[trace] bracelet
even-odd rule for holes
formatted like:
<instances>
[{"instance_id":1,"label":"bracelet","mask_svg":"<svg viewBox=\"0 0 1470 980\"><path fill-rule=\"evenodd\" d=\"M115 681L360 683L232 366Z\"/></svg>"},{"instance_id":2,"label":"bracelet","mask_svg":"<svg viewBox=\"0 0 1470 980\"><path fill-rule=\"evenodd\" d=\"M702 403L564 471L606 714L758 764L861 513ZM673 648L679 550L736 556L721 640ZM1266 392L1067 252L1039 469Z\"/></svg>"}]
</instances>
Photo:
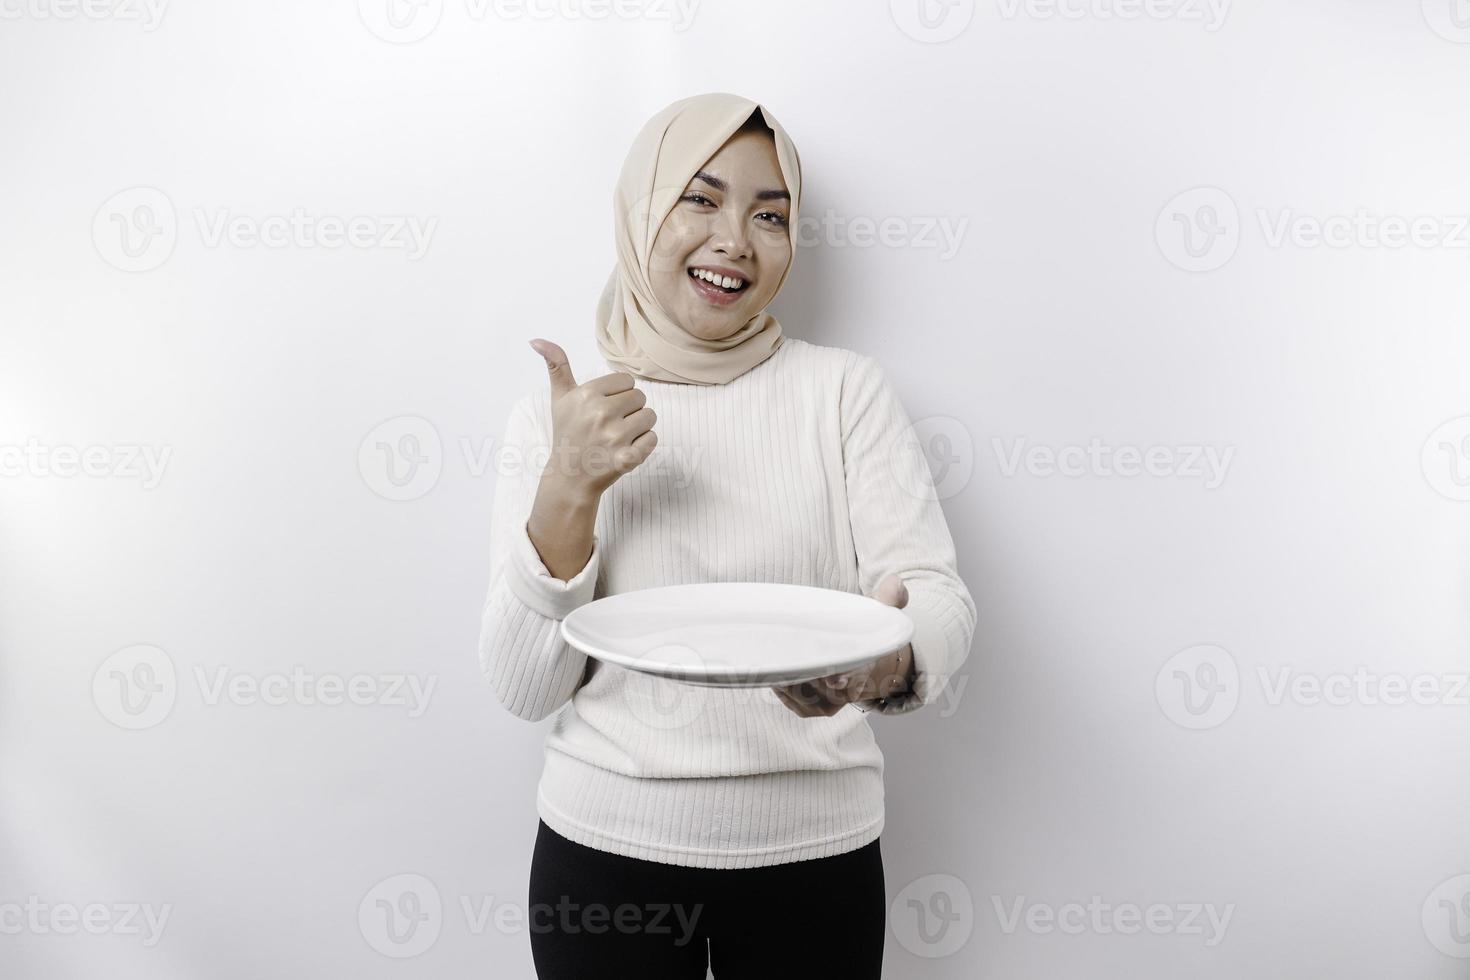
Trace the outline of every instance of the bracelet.
<instances>
[{"instance_id":1,"label":"bracelet","mask_svg":"<svg viewBox=\"0 0 1470 980\"><path fill-rule=\"evenodd\" d=\"M909 678L904 688L889 695L876 699L876 710L884 711L897 706L910 699L914 693L912 678ZM901 650L895 652L898 662L902 662Z\"/></svg>"}]
</instances>

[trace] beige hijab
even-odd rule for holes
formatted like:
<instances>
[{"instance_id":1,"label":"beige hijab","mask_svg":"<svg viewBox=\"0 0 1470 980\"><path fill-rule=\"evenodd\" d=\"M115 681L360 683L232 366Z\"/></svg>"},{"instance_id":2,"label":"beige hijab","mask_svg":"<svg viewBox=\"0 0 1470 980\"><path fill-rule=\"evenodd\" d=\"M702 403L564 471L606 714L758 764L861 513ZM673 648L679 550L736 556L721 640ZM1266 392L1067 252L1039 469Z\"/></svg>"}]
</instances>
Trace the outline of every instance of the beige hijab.
<instances>
[{"instance_id":1,"label":"beige hijab","mask_svg":"<svg viewBox=\"0 0 1470 980\"><path fill-rule=\"evenodd\" d=\"M626 159L613 197L617 261L595 311L598 348L611 367L654 380L706 385L728 383L775 353L783 342L781 326L773 315L761 310L731 336L709 341L688 333L658 305L648 275L650 257L658 231L695 174L758 109L773 132L778 161L791 198L788 234L795 234L801 185L800 164L795 146L769 110L755 102L727 93L710 93L676 101L649 120L639 132ZM791 268L789 261L777 284L778 292Z\"/></svg>"}]
</instances>

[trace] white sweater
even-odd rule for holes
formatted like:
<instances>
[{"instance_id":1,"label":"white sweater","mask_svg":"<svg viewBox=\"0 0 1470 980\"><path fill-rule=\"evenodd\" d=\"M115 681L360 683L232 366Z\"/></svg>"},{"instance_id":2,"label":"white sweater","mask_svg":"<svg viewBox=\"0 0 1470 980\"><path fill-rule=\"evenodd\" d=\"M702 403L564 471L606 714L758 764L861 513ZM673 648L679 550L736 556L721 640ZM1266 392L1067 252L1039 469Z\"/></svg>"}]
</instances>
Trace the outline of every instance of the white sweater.
<instances>
[{"instance_id":1,"label":"white sweater","mask_svg":"<svg viewBox=\"0 0 1470 980\"><path fill-rule=\"evenodd\" d=\"M480 638L480 664L501 703L517 717L534 722L556 713L546 738L536 811L554 831L583 845L639 859L706 868L748 868L830 856L858 848L878 837L884 825L883 757L864 710L848 705L831 717L802 718L786 708L769 688L726 690L677 684L591 659L560 638L560 619L594 598L665 585L725 581L792 583L871 595L883 577L896 572L908 589L917 696L884 712L898 714L932 703L968 655L976 618L975 602L957 573L955 549L923 454L913 451L908 419L893 387L873 357L787 337L774 355L728 384L707 386L635 379L657 416L658 447L641 466L618 480L601 498L590 560L569 582L552 577L528 536L526 524L551 440L549 385L517 401L506 426L494 502L490 583Z\"/></svg>"}]
</instances>

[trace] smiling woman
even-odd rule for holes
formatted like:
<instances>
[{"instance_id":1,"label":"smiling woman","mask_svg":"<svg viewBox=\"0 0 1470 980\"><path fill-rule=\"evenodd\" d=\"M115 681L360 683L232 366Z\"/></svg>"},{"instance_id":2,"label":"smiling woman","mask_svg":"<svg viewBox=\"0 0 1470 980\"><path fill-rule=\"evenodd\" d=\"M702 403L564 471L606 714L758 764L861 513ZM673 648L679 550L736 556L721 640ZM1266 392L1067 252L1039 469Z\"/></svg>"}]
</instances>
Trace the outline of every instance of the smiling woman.
<instances>
[{"instance_id":1,"label":"smiling woman","mask_svg":"<svg viewBox=\"0 0 1470 980\"><path fill-rule=\"evenodd\" d=\"M780 287L794 255L789 233L791 196L782 177L770 128L755 114L749 120L691 180L676 206L665 219L654 244L650 278L658 300L691 335L717 341L735 333L757 313L765 309Z\"/></svg>"},{"instance_id":2,"label":"smiling woman","mask_svg":"<svg viewBox=\"0 0 1470 980\"><path fill-rule=\"evenodd\" d=\"M597 308L598 346L609 364L644 378L695 384L725 384L776 352L782 341L780 323L765 309L785 281L795 259L793 234L801 189L800 161L794 144L764 108L738 97L718 93L674 103L643 127L625 161L613 199L618 259Z\"/></svg>"},{"instance_id":3,"label":"smiling woman","mask_svg":"<svg viewBox=\"0 0 1470 980\"><path fill-rule=\"evenodd\" d=\"M787 337L768 306L791 273L802 173L795 146L767 108L718 92L678 101L651 119L633 142L613 197L618 261L597 304L596 339L609 373L579 384L561 347L537 338L549 381L514 406L502 444L520 458L549 460L544 472L523 471L496 482L491 569L480 648L483 670L506 709L532 722L556 714L546 741L530 887L531 906L687 908L690 934L632 928L599 931L554 923L530 937L540 977L703 977L709 965L718 977L879 976L887 919L880 837L884 824L883 759L867 718L901 714L934 703L967 654L976 619L924 456L905 451L910 419L877 362L867 355ZM849 671L793 688L719 689L660 682L620 665L591 659L566 643L559 626L572 611L596 598L673 585L745 581L807 586L863 595L902 610L912 621L912 642ZM662 465L643 465L659 448Z\"/></svg>"}]
</instances>

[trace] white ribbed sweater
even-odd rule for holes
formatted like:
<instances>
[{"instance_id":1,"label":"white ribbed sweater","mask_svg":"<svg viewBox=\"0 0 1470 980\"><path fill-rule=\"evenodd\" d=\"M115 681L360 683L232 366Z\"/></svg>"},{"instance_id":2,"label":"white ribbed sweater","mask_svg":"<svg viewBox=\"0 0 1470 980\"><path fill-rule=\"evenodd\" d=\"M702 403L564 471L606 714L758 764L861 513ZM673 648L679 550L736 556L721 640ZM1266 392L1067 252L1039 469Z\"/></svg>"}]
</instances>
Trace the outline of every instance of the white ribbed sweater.
<instances>
[{"instance_id":1,"label":"white ribbed sweater","mask_svg":"<svg viewBox=\"0 0 1470 980\"><path fill-rule=\"evenodd\" d=\"M658 447L642 465L616 482L601 498L590 561L570 582L551 577L525 528L551 441L550 387L544 386L517 401L507 423L494 499L490 584L482 622L479 662L501 703L517 717L535 722L555 713L546 741L536 810L553 831L587 846L645 860L709 868L748 868L830 856L860 847L878 837L884 826L883 757L864 710L846 706L830 718L802 718L785 707L768 687L730 691L667 682L588 658L560 638L560 619L592 598L665 585L722 581L786 582L871 595L883 577L896 572L908 588L917 696L884 712L896 715L931 703L967 657L975 625L976 605L957 572L955 549L923 454L915 451L908 416L878 363L869 356L787 337L774 355L728 384L704 386L635 379L657 416Z\"/></svg>"}]
</instances>

